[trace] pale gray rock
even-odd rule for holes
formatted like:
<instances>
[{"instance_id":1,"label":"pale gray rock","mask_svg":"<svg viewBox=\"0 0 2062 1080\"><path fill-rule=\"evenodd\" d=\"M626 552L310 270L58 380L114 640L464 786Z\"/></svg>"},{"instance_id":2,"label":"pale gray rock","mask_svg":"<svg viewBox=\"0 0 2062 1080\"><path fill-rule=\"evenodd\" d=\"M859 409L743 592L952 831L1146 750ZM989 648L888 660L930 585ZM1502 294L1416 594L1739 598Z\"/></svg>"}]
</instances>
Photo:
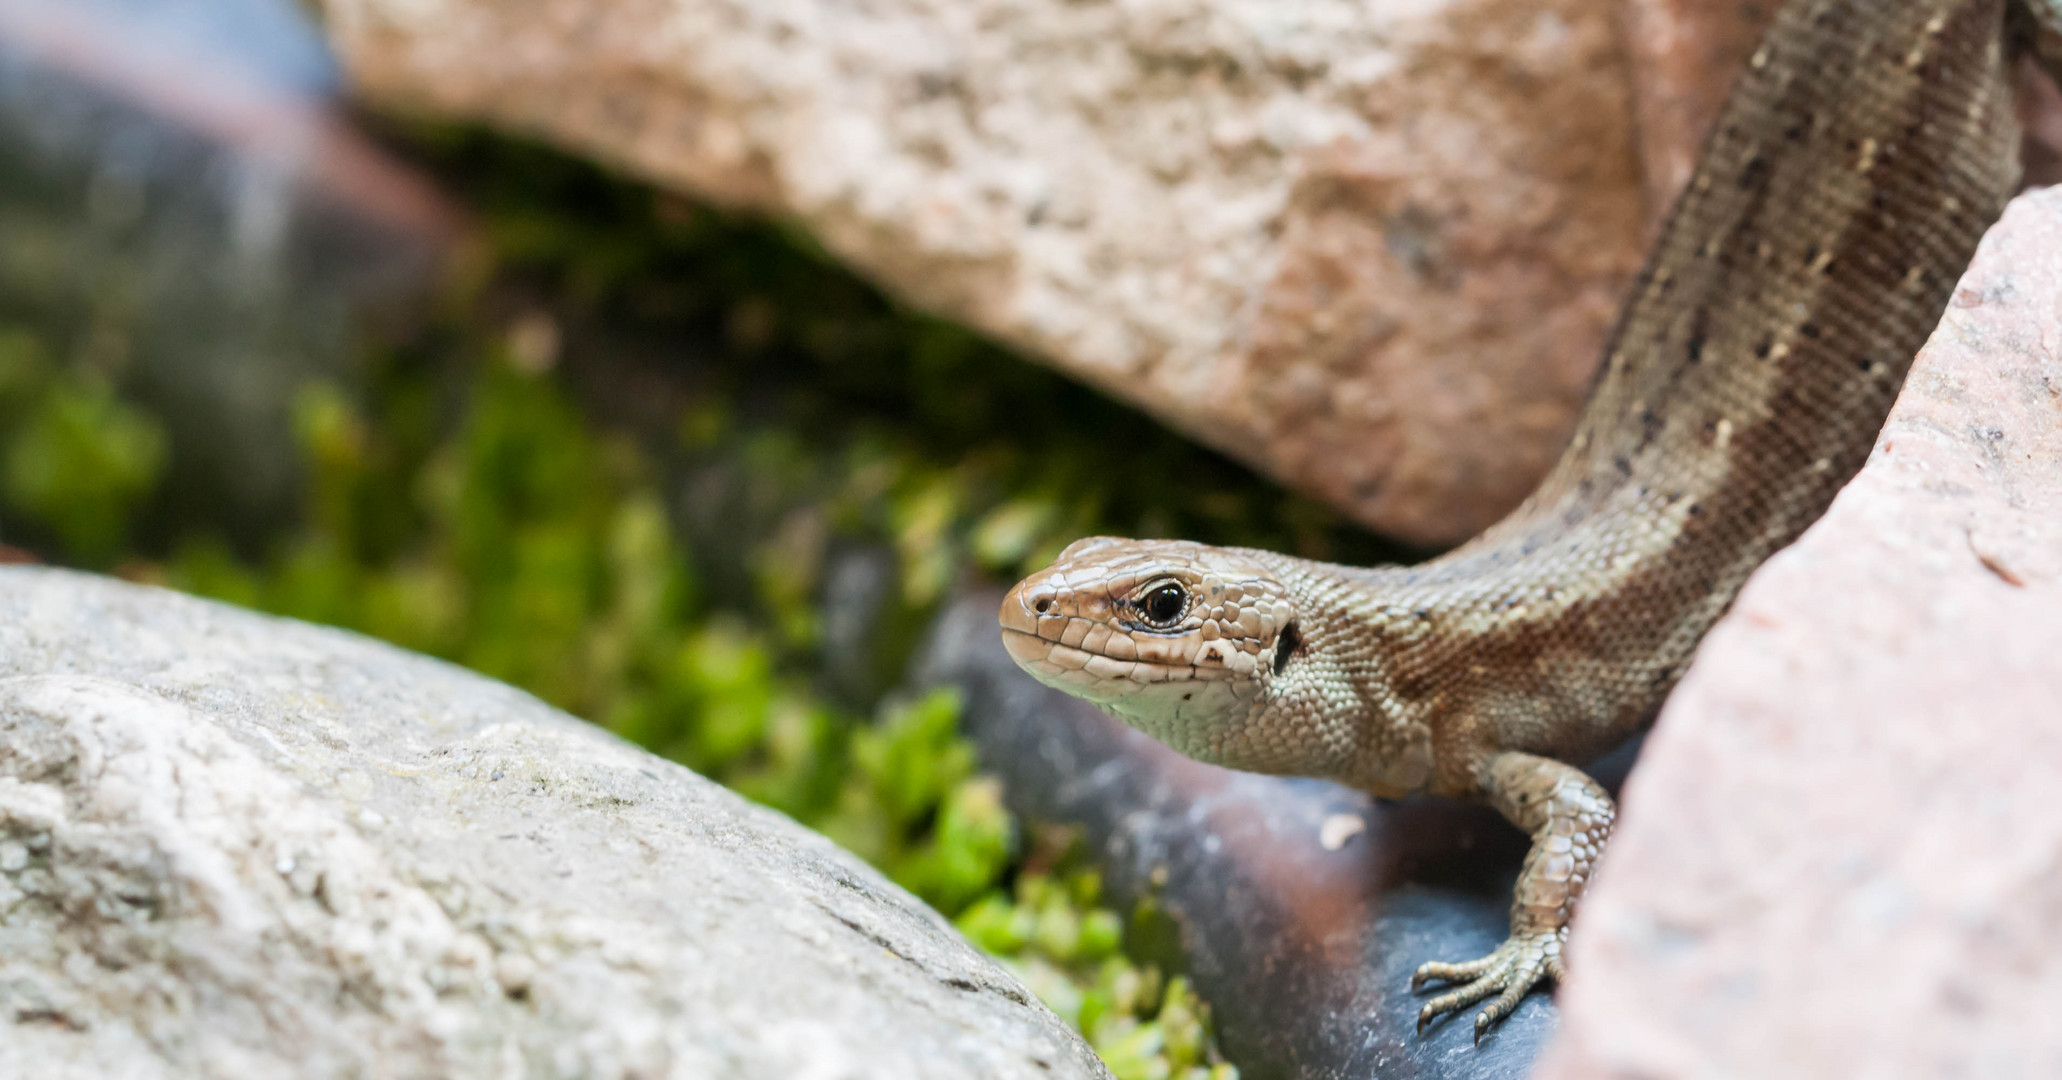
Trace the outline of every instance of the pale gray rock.
<instances>
[{"instance_id":1,"label":"pale gray rock","mask_svg":"<svg viewBox=\"0 0 2062 1080\"><path fill-rule=\"evenodd\" d=\"M1989 234L1912 373L1869 462L1819 523L1753 577L1667 704L1624 791L1622 819L1574 924L1560 1038L1540 1075L1549 1078L2055 1077L2062 1069L2062 749L2062 189L2023 195Z\"/></svg>"},{"instance_id":2,"label":"pale gray rock","mask_svg":"<svg viewBox=\"0 0 2062 1080\"><path fill-rule=\"evenodd\" d=\"M1426 544L1461 540L1520 501L1564 443L1622 287L1639 259L1647 217L1632 140L1630 97L1615 0L878 0L329 0L321 6L358 94L385 106L490 122L551 140L701 197L798 221L834 253L908 300L1001 337L1390 534Z\"/></svg>"},{"instance_id":3,"label":"pale gray rock","mask_svg":"<svg viewBox=\"0 0 2062 1080\"><path fill-rule=\"evenodd\" d=\"M266 617L168 592L49 569L0 568L0 1077L252 1077L1107 1077L1079 1038L927 908L824 838L501 684L344 633Z\"/></svg>"}]
</instances>

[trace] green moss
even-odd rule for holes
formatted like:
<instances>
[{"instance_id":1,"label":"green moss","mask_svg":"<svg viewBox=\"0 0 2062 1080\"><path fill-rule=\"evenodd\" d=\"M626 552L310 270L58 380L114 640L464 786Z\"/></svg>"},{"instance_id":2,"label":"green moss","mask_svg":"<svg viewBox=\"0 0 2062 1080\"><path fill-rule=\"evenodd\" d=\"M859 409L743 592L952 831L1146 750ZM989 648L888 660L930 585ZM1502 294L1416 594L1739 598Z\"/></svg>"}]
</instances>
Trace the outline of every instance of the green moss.
<instances>
[{"instance_id":1,"label":"green moss","mask_svg":"<svg viewBox=\"0 0 2062 1080\"><path fill-rule=\"evenodd\" d=\"M123 549L134 514L161 477L166 449L162 428L153 419L114 397L105 380L94 371L53 366L39 340L19 331L0 333L0 450L0 494L11 517L52 540L75 559L90 565L105 565Z\"/></svg>"},{"instance_id":2,"label":"green moss","mask_svg":"<svg viewBox=\"0 0 2062 1080\"><path fill-rule=\"evenodd\" d=\"M1158 966L1136 963L1122 953L1122 924L1115 912L1100 906L1100 877L1087 866L1078 836L1065 830L1045 830L1009 891L991 892L965 910L956 923L969 939L1005 961L1050 1008L1077 1027L1120 1080L1229 1080L1237 1071L1216 1056L1208 1035L1208 1009L1183 978L1164 978Z\"/></svg>"}]
</instances>

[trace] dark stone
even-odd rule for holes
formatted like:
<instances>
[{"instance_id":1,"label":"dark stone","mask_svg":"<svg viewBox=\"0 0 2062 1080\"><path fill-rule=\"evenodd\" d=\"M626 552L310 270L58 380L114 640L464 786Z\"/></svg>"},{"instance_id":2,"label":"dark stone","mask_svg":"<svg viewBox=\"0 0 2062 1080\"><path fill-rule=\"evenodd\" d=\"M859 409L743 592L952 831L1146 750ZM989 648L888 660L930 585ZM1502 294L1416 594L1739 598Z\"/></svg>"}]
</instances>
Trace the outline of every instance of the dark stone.
<instances>
[{"instance_id":1,"label":"dark stone","mask_svg":"<svg viewBox=\"0 0 2062 1080\"><path fill-rule=\"evenodd\" d=\"M884 544L852 544L836 545L826 557L821 589L822 633L819 648L825 689L847 704L868 702L877 699L886 681L881 677L884 630L899 598L899 565L895 551Z\"/></svg>"},{"instance_id":2,"label":"dark stone","mask_svg":"<svg viewBox=\"0 0 2062 1080\"><path fill-rule=\"evenodd\" d=\"M159 512L219 523L246 537L297 504L290 407L300 386L317 378L348 382L368 318L411 315L425 304L459 219L421 176L355 129L338 100L340 79L321 38L294 0L6 0L0 17L0 324L33 331L65 362L90 368L160 417L170 436L169 471Z\"/></svg>"},{"instance_id":3,"label":"dark stone","mask_svg":"<svg viewBox=\"0 0 2062 1080\"><path fill-rule=\"evenodd\" d=\"M1526 848L1526 838L1486 807L1428 798L1384 802L1328 782L1244 774L1190 761L1072 697L1038 684L1014 666L1000 644L995 622L1000 590L964 594L941 616L917 665L919 682L958 685L966 695L965 723L987 769L1002 776L1010 809L1032 822L1082 826L1102 868L1110 895L1126 908L1149 896L1179 929L1180 964L1212 1007L1220 1046L1249 1080L1280 1077L1521 1078L1556 1025L1549 996L1535 993L1477 1046L1471 1045L1473 1008L1414 1034L1416 1013L1431 992L1411 994L1409 975L1424 960L1468 960L1492 950L1505 934L1511 886ZM1608 783L1621 773L1631 749L1613 755L1619 767L1599 769ZM1363 831L1343 836L1355 818Z\"/></svg>"}]
</instances>

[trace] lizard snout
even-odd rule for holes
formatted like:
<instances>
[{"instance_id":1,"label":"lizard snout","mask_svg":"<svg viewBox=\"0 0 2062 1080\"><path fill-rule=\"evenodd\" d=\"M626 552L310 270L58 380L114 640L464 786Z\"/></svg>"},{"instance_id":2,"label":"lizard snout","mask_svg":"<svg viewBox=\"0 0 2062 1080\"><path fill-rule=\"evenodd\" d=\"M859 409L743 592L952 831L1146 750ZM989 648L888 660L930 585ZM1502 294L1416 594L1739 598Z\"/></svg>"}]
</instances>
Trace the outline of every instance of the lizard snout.
<instances>
[{"instance_id":1,"label":"lizard snout","mask_svg":"<svg viewBox=\"0 0 2062 1080\"><path fill-rule=\"evenodd\" d=\"M1047 659L1052 644L1040 635L1041 622L1051 623L1057 635L1057 628L1065 624L1064 618L1050 615L1056 605L1058 588L1043 575L1038 575L1018 583L1004 596L998 615L1004 646L1018 664Z\"/></svg>"}]
</instances>

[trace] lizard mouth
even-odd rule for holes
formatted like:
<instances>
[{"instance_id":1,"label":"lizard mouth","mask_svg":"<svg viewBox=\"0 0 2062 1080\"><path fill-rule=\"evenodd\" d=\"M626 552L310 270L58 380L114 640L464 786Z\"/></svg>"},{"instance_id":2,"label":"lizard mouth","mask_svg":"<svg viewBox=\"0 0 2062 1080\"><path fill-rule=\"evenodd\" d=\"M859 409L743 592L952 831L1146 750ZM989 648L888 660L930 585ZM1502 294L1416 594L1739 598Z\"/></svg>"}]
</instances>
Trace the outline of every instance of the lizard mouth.
<instances>
[{"instance_id":1,"label":"lizard mouth","mask_svg":"<svg viewBox=\"0 0 2062 1080\"><path fill-rule=\"evenodd\" d=\"M1090 671L1091 665L1100 669L1110 659L1040 637L1034 633L1004 628L1002 632L1003 644L1015 663L1039 682L1099 705L1111 703L1135 693L1146 684L1131 679L1128 674L1105 678Z\"/></svg>"},{"instance_id":2,"label":"lizard mouth","mask_svg":"<svg viewBox=\"0 0 2062 1080\"><path fill-rule=\"evenodd\" d=\"M1103 707L1129 711L1120 704L1154 688L1171 685L1230 684L1236 687L1237 673L1227 667L1115 659L1028 632L1006 628L1002 630L1003 645L1017 665L1041 683Z\"/></svg>"},{"instance_id":3,"label":"lizard mouth","mask_svg":"<svg viewBox=\"0 0 2062 1080\"><path fill-rule=\"evenodd\" d=\"M1235 657L1240 655L1230 641L1206 641L1194 651L1200 663L1139 657L1124 658L1088 647L1092 642L1109 640L1120 635L1138 651L1130 632L1092 619L1059 613L1050 599L1028 581L1017 586L1005 598L998 615L1003 643L1014 662L1042 683L1102 703L1123 699L1150 685L1186 681L1214 681L1234 679L1241 673ZM1158 639L1154 643L1171 652L1181 649L1172 639ZM1039 610L1040 600L1046 601L1044 612Z\"/></svg>"}]
</instances>

